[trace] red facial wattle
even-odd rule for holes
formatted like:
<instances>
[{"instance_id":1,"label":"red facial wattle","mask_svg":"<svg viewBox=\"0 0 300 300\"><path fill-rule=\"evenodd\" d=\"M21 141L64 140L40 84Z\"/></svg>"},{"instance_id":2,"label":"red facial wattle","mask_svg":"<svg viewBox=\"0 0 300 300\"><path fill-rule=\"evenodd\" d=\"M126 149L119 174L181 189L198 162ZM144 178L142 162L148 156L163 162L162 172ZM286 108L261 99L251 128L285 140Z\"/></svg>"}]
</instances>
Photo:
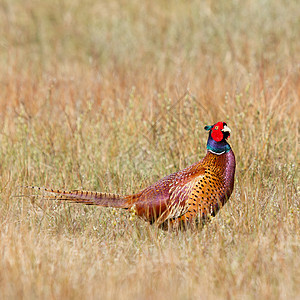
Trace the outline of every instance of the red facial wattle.
<instances>
[{"instance_id":1,"label":"red facial wattle","mask_svg":"<svg viewBox=\"0 0 300 300\"><path fill-rule=\"evenodd\" d=\"M218 142L222 141L223 137L224 139L224 135L222 131L222 130L224 127L222 122L219 122L215 124L212 129L211 136L214 140Z\"/></svg>"},{"instance_id":2,"label":"red facial wattle","mask_svg":"<svg viewBox=\"0 0 300 300\"><path fill-rule=\"evenodd\" d=\"M212 130L212 131L211 135L214 140L218 142L220 142L223 138L223 132L222 134L221 130Z\"/></svg>"}]
</instances>

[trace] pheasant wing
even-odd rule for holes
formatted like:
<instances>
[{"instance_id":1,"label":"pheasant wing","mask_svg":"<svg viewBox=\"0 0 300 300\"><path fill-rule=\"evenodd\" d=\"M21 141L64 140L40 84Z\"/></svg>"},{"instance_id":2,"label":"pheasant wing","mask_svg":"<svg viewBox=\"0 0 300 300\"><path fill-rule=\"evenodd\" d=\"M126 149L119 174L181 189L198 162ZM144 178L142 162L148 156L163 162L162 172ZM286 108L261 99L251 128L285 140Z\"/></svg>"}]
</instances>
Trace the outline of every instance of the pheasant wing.
<instances>
[{"instance_id":1,"label":"pheasant wing","mask_svg":"<svg viewBox=\"0 0 300 300\"><path fill-rule=\"evenodd\" d=\"M158 225L170 218L174 218L182 215L188 210L188 200L196 184L205 173L205 167L199 162L187 168L163 178L154 184L150 186L141 192L138 200L135 204L137 214L141 217L151 222L155 221Z\"/></svg>"},{"instance_id":2,"label":"pheasant wing","mask_svg":"<svg viewBox=\"0 0 300 300\"><path fill-rule=\"evenodd\" d=\"M178 173L178 178L170 188L169 193L169 204L165 213L156 221L160 224L169 219L177 218L183 215L188 211L190 204L189 200L193 194L193 190L194 191L197 184L205 175L205 169L202 165L199 169L199 167L194 170L183 170L182 174Z\"/></svg>"}]
</instances>

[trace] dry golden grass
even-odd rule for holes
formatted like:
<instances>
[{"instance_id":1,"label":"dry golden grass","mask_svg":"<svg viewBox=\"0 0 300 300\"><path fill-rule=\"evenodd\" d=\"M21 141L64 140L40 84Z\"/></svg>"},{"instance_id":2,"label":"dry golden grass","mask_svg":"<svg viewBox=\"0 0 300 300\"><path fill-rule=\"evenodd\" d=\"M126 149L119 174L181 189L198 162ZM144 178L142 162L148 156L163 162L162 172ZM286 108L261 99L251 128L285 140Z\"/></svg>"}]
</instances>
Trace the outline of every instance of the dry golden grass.
<instances>
[{"instance_id":1,"label":"dry golden grass","mask_svg":"<svg viewBox=\"0 0 300 300\"><path fill-rule=\"evenodd\" d=\"M298 156L300 78L299 73L300 51L299 1L152 1L84 1L72 0L42 1L0 0L0 189L0 299L7 299L92 299L168 299L295 299L300 297L300 214ZM204 157L207 134L202 127L220 120L227 121L233 132L230 141L237 158L237 171L234 192L229 202L213 220L202 229L176 233L163 232L137 219L132 219L128 212L102 208L56 203L28 197L18 198L13 196L24 193L20 186L30 184L60 188L75 188L122 193L135 192L161 178Z\"/></svg>"}]
</instances>

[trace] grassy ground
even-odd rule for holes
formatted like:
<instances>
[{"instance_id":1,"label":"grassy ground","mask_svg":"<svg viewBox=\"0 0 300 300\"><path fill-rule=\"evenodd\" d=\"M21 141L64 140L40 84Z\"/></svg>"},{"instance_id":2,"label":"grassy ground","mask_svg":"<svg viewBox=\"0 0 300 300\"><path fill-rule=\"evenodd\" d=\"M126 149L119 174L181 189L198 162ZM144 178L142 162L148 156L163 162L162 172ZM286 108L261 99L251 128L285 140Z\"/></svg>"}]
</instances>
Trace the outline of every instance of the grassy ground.
<instances>
[{"instance_id":1,"label":"grassy ground","mask_svg":"<svg viewBox=\"0 0 300 300\"><path fill-rule=\"evenodd\" d=\"M295 299L300 297L300 248L299 152L300 42L299 1L116 1L72 0L42 1L0 0L0 9L0 295L0 299L159 299ZM127 194L139 190L160 178L204 157L207 135L202 126L225 120L233 131L230 141L237 158L235 189L230 201L205 229L174 233L163 232L122 211L50 202L29 197L17 198L13 196L23 193L20 185L31 184L61 188L78 188Z\"/></svg>"}]
</instances>

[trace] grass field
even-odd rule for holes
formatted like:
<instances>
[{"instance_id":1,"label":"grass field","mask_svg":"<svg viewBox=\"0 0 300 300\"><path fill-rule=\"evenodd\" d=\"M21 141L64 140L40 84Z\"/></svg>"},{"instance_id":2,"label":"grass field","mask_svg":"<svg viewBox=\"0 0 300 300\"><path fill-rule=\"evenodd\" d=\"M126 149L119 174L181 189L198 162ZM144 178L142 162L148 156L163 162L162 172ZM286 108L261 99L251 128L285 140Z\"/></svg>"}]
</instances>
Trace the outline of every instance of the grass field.
<instances>
[{"instance_id":1,"label":"grass field","mask_svg":"<svg viewBox=\"0 0 300 300\"><path fill-rule=\"evenodd\" d=\"M42 1L0 0L0 281L0 299L300 299L300 212L299 179L300 48L300 1L168 1L144 1L46 0ZM162 177L195 162L204 156L207 136L203 126L225 120L232 130L230 142L237 158L235 189L230 200L215 218L202 229L179 232L164 232L137 219L125 211L47 201L33 197L14 197L25 192L20 186L30 184L57 188L93 190L126 194L138 191Z\"/></svg>"}]
</instances>

